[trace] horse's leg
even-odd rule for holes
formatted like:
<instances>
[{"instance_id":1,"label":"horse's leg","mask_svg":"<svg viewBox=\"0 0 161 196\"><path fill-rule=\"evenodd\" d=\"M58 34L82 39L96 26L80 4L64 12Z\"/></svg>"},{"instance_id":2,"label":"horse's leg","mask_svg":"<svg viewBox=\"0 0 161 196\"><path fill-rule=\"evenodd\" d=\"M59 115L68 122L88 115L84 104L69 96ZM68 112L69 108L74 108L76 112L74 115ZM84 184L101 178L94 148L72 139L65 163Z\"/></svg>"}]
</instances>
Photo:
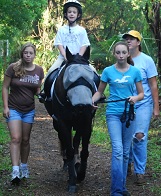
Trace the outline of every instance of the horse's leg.
<instances>
[{"instance_id":1,"label":"horse's leg","mask_svg":"<svg viewBox=\"0 0 161 196\"><path fill-rule=\"evenodd\" d=\"M74 157L75 167L76 173L78 173L78 169L80 166L80 161L79 148L81 140L81 136L79 131L77 130L76 129L75 134L73 138L73 142L74 152Z\"/></svg>"},{"instance_id":2,"label":"horse's leg","mask_svg":"<svg viewBox=\"0 0 161 196\"><path fill-rule=\"evenodd\" d=\"M58 129L60 129L58 121L57 122L54 118L53 121L53 125L54 129L58 132L58 139L59 139L58 143L59 141L60 153L63 158L63 162L64 162L63 166L63 170L66 171L67 171L68 167L66 153L66 145L63 141L63 137L62 132Z\"/></svg>"},{"instance_id":3,"label":"horse's leg","mask_svg":"<svg viewBox=\"0 0 161 196\"><path fill-rule=\"evenodd\" d=\"M75 191L76 193L76 173L74 165L75 165L74 160L74 151L72 143L72 136L71 132L72 126L68 123L60 122L59 129L59 133L58 131L59 137L59 138L64 147L65 147L66 151L67 160L68 168L69 179L68 182L68 192L74 193Z\"/></svg>"},{"instance_id":4,"label":"horse's leg","mask_svg":"<svg viewBox=\"0 0 161 196\"><path fill-rule=\"evenodd\" d=\"M72 148L68 149L70 148L68 146L66 152L68 163L68 172L69 176L68 187L68 192L73 193L77 191L76 184L77 176L75 168L74 152L74 149Z\"/></svg>"},{"instance_id":5,"label":"horse's leg","mask_svg":"<svg viewBox=\"0 0 161 196\"><path fill-rule=\"evenodd\" d=\"M82 135L82 149L80 155L81 159L81 163L77 171L77 180L80 182L84 180L86 174L87 164L87 160L89 155L88 146L89 148L89 143L91 135L92 129L90 125L86 130L83 130Z\"/></svg>"},{"instance_id":6,"label":"horse's leg","mask_svg":"<svg viewBox=\"0 0 161 196\"><path fill-rule=\"evenodd\" d=\"M74 150L75 164L78 162L79 162L79 148L81 140L81 136L79 132L77 131L75 131L75 134L73 138L73 144Z\"/></svg>"},{"instance_id":7,"label":"horse's leg","mask_svg":"<svg viewBox=\"0 0 161 196\"><path fill-rule=\"evenodd\" d=\"M66 153L66 147L63 142L61 142L59 135L58 133L59 142L60 152L60 153L63 159L63 170L66 171L67 171L68 167L68 163Z\"/></svg>"}]
</instances>

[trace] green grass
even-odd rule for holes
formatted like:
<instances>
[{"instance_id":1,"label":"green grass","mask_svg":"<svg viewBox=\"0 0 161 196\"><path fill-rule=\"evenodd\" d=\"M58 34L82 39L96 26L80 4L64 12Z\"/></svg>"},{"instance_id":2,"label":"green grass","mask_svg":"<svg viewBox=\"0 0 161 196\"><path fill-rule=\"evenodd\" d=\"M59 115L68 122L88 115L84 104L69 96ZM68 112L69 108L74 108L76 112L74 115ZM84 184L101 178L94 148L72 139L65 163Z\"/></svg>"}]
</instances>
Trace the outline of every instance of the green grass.
<instances>
[{"instance_id":1,"label":"green grass","mask_svg":"<svg viewBox=\"0 0 161 196\"><path fill-rule=\"evenodd\" d=\"M0 137L1 135L0 140L0 145L1 145L5 144L8 140L8 134L6 126L4 121L1 117L0 119L1 123L0 124ZM0 114L1 115L2 115L1 111Z\"/></svg>"},{"instance_id":2,"label":"green grass","mask_svg":"<svg viewBox=\"0 0 161 196\"><path fill-rule=\"evenodd\" d=\"M10 139L8 130L6 124L5 119L3 117L3 108L2 99L0 98L0 175L2 172L2 175L5 171L9 171L11 168L11 161L9 155L9 150L7 144L8 144ZM0 96L1 98L2 96L2 78L0 81ZM3 190L0 187L0 192L0 196L3 195L5 195ZM1 183L4 184L4 183L1 179L2 179L0 176L0 186L1 187L2 187Z\"/></svg>"},{"instance_id":3,"label":"green grass","mask_svg":"<svg viewBox=\"0 0 161 196\"><path fill-rule=\"evenodd\" d=\"M161 167L161 129L155 128L151 129L150 129L149 133L148 146L148 165L151 169L151 170L157 174L155 174L157 177L158 172L160 175Z\"/></svg>"},{"instance_id":4,"label":"green grass","mask_svg":"<svg viewBox=\"0 0 161 196\"><path fill-rule=\"evenodd\" d=\"M98 145L106 149L110 149L110 141L107 130L106 119L105 114L106 108L106 104L104 104L102 103L98 104L98 110L97 108L96 113L93 123L93 130L91 138L91 140L90 140L92 144ZM107 86L104 93L106 97L108 96L109 92L108 86Z\"/></svg>"},{"instance_id":5,"label":"green grass","mask_svg":"<svg viewBox=\"0 0 161 196\"><path fill-rule=\"evenodd\" d=\"M6 145L9 141L9 133L7 129L7 127L5 121L3 117L3 110L2 112L3 108L2 99L0 99L0 123L1 121L0 126L0 171L7 170L10 168L10 160L8 156L8 153L6 152L5 143ZM2 87L2 83L0 80L0 97L2 97L1 92Z\"/></svg>"},{"instance_id":6,"label":"green grass","mask_svg":"<svg viewBox=\"0 0 161 196\"><path fill-rule=\"evenodd\" d=\"M110 146L109 143L109 138L107 130L106 120L105 115L105 110L106 104L98 104L98 107L100 108L97 109L93 124L93 130L91 138L91 143L93 144L102 146L104 148L108 148L109 150Z\"/></svg>"},{"instance_id":7,"label":"green grass","mask_svg":"<svg viewBox=\"0 0 161 196\"><path fill-rule=\"evenodd\" d=\"M154 129L154 128L149 131L148 148L148 154L147 169L148 169L152 172L152 176L154 180L155 184L151 187L151 191L155 194L157 195L161 195L161 189L160 185L161 179L161 129Z\"/></svg>"},{"instance_id":8,"label":"green grass","mask_svg":"<svg viewBox=\"0 0 161 196\"><path fill-rule=\"evenodd\" d=\"M0 145L2 145L6 143L7 141L8 143L8 131L7 130L5 121L3 117L3 108L2 99L0 99L0 123L1 121L0 126ZM0 80L0 97L2 97L1 88L2 90L2 83Z\"/></svg>"}]
</instances>

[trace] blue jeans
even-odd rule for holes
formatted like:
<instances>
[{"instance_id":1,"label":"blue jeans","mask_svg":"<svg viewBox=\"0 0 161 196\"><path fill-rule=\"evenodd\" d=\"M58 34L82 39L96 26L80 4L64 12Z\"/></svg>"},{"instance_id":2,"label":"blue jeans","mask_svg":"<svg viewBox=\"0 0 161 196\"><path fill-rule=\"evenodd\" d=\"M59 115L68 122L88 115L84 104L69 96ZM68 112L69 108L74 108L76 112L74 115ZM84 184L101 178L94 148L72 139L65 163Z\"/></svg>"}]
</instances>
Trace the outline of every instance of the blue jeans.
<instances>
[{"instance_id":1,"label":"blue jeans","mask_svg":"<svg viewBox=\"0 0 161 196\"><path fill-rule=\"evenodd\" d=\"M136 110L136 116L135 120L136 122L136 127L133 135L133 139L131 149L129 160L129 163L133 161L134 161L134 173L140 174L144 174L145 172L146 165L147 159L147 150L148 136L148 132L151 119L153 110L153 103L147 103L140 105ZM143 133L144 135L144 137L140 140L139 141L136 137L136 133Z\"/></svg>"},{"instance_id":2,"label":"blue jeans","mask_svg":"<svg viewBox=\"0 0 161 196\"><path fill-rule=\"evenodd\" d=\"M118 196L122 195L122 192L127 190L126 187L126 183L127 171L129 156L130 147L132 140L132 136L134 131L135 125L135 121L131 121L130 123L130 127L126 129L126 123L122 123L120 120L121 115L106 115L107 126L111 141L112 147L112 154L111 173L111 196Z\"/></svg>"}]
</instances>

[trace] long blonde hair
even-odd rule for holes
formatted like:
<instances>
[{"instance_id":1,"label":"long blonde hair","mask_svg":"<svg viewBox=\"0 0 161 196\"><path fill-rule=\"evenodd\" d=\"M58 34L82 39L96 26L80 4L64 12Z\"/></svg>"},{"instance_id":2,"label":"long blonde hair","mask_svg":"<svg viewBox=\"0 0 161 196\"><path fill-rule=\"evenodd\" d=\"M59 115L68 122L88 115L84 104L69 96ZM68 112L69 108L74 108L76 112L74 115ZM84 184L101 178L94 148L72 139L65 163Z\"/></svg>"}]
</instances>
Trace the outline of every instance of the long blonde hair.
<instances>
[{"instance_id":1,"label":"long blonde hair","mask_svg":"<svg viewBox=\"0 0 161 196\"><path fill-rule=\"evenodd\" d=\"M30 42L25 44L24 44L21 49L20 54L20 59L16 62L14 64L13 69L15 72L15 76L19 77L23 77L26 73L25 68L25 63L23 59L23 54L24 50L28 47L32 47L34 51L35 56L36 54L36 50L35 46L31 43Z\"/></svg>"}]
</instances>

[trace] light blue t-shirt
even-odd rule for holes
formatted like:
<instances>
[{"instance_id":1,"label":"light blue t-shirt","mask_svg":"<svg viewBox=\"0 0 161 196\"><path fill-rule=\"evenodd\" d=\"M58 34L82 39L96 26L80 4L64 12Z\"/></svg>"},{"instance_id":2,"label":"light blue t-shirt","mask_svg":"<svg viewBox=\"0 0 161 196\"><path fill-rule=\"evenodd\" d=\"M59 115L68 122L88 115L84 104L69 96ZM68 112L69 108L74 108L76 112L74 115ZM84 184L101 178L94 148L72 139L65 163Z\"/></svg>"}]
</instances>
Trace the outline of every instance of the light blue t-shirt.
<instances>
[{"instance_id":1,"label":"light blue t-shirt","mask_svg":"<svg viewBox=\"0 0 161 196\"><path fill-rule=\"evenodd\" d=\"M129 69L125 72L119 72L115 67L115 65L111 65L113 66L106 67L103 71L101 77L101 81L105 82L109 84L109 90L110 94L108 98L109 101L114 100L118 100L127 98L134 95L134 87L136 82L142 81L142 79L140 71L136 68L134 66L130 65ZM106 113L107 114L122 114L124 110L125 105L125 101L120 101L118 102L111 102L107 104Z\"/></svg>"},{"instance_id":2,"label":"light blue t-shirt","mask_svg":"<svg viewBox=\"0 0 161 196\"><path fill-rule=\"evenodd\" d=\"M133 57L134 65L134 66L140 70L141 72L142 77L143 79L142 83L144 91L144 99L136 103L136 106L138 106L142 104L147 102L152 103L153 101L151 92L150 87L148 81L148 79L154 77L158 75L156 67L154 62L152 58L144 53L142 52L141 51L140 55L134 58ZM135 89L135 95L136 93L136 87Z\"/></svg>"}]
</instances>

